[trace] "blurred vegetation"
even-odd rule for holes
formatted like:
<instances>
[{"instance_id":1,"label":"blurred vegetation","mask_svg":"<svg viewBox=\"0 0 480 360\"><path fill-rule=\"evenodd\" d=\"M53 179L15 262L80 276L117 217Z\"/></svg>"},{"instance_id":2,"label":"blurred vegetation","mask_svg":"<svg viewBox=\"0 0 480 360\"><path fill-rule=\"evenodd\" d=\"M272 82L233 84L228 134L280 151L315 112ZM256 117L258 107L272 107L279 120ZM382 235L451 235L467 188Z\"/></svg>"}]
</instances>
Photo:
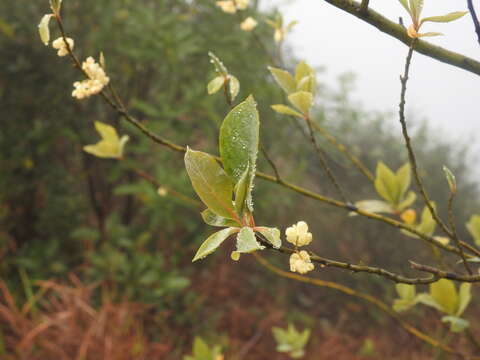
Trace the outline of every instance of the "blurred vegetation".
<instances>
[{"instance_id":1,"label":"blurred vegetation","mask_svg":"<svg viewBox=\"0 0 480 360\"><path fill-rule=\"evenodd\" d=\"M80 102L71 99L72 84L79 77L68 63L39 42L36 23L48 9L47 1L2 1L0 7L0 99L3 120L0 135L0 275L18 300L27 296L36 279L65 279L73 271L86 283L102 284L92 303L102 304L106 292L110 300L140 302L151 306L148 321L153 339L160 341L174 329L183 329L183 335L167 341L172 348L172 359L188 353L193 337L217 330L233 337L232 346L248 341L253 326L266 317L273 322L296 320L310 327L340 321L350 300L295 284L253 270L248 258L233 266L228 256L220 254L191 266L193 253L210 230L202 223L197 206L170 194L159 196L156 187L138 176L137 169L152 175L163 187L194 198L194 194L185 173L181 154L173 153L151 142L105 107L99 97ZM252 92L259 103L262 142L284 177L325 194L335 196L298 122L274 113L269 105L281 102L282 94L269 75L266 65L271 61L251 34L240 31L236 17L223 14L211 0L77 1L65 1L65 21L68 34L75 39L77 52L82 58L104 52L109 75L136 116L152 130L185 145L215 153L218 127L228 109L222 96L207 96L206 85L215 72L206 53L213 50L241 82L240 100ZM377 265L408 273L406 260L430 255L431 249L384 225L355 217L258 180L255 191L257 219L283 229L302 218L310 224L314 239L314 251L328 257ZM354 79L346 74L334 88L325 85L319 68L320 93L317 100L316 121L336 135L364 161L373 172L379 159L396 169L408 160L399 132L394 128L395 116L363 109L352 99ZM459 192L455 205L458 224L464 224L480 203L466 144L453 144L415 118L417 129L414 142L427 187L444 215L449 191L441 169L445 163L457 177ZM114 124L120 134L130 134L125 161L98 160L83 152L81 146L95 142L94 120ZM353 201L376 197L373 186L320 137L318 139L330 157L330 164ZM371 290L384 296L393 294L393 285L371 276L368 283L363 276L325 269L320 276ZM263 22L254 32L273 54L272 30ZM232 321L248 315L252 320L243 321L244 330L235 328ZM247 14L259 19L267 15L252 7ZM268 163L262 157L258 168L271 172ZM351 331L361 331L364 323L359 321ZM286 61L292 68L297 60L292 55ZM288 258L275 260L286 268ZM369 321L383 321L374 312ZM464 226L459 226L462 237L467 237ZM369 314L353 314L368 320Z\"/></svg>"}]
</instances>

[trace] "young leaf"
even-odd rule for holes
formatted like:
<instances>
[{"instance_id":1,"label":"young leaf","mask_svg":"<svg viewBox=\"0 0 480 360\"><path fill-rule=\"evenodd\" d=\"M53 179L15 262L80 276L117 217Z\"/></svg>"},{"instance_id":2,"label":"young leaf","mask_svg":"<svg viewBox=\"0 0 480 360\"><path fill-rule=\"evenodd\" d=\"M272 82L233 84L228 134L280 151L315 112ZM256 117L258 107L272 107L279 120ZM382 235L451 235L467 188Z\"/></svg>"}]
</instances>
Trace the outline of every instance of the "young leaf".
<instances>
[{"instance_id":1,"label":"young leaf","mask_svg":"<svg viewBox=\"0 0 480 360\"><path fill-rule=\"evenodd\" d=\"M399 188L398 188L396 175L382 162L379 162L377 165L375 182L374 183L375 188L378 194L386 200L393 205L397 205L398 201Z\"/></svg>"},{"instance_id":2,"label":"young leaf","mask_svg":"<svg viewBox=\"0 0 480 360\"><path fill-rule=\"evenodd\" d=\"M463 11L459 11L457 12L452 12L448 14L441 16L435 16L424 18L422 19L421 23L428 22L434 22L445 23L453 21L458 19L462 17L469 12Z\"/></svg>"},{"instance_id":3,"label":"young leaf","mask_svg":"<svg viewBox=\"0 0 480 360\"><path fill-rule=\"evenodd\" d=\"M112 126L96 121L95 123L95 127L97 131L100 135L102 139L94 145L88 145L83 147L84 151L100 158L108 158L119 159L123 157L123 153L124 147L129 138L126 134L120 138L119 137L116 131Z\"/></svg>"},{"instance_id":4,"label":"young leaf","mask_svg":"<svg viewBox=\"0 0 480 360\"><path fill-rule=\"evenodd\" d=\"M224 64L223 63L214 53L210 52L208 54L210 58L210 61L214 66L217 72L223 76L223 77L227 77L228 75L228 71Z\"/></svg>"},{"instance_id":5,"label":"young leaf","mask_svg":"<svg viewBox=\"0 0 480 360\"><path fill-rule=\"evenodd\" d=\"M401 4L406 10L409 14L411 14L410 9L408 5L407 0L399 0L399 1Z\"/></svg>"},{"instance_id":6,"label":"young leaf","mask_svg":"<svg viewBox=\"0 0 480 360\"><path fill-rule=\"evenodd\" d=\"M201 214L202 217L205 223L212 226L221 227L234 227L239 225L236 221L226 218L219 216L209 209L205 209Z\"/></svg>"},{"instance_id":7,"label":"young leaf","mask_svg":"<svg viewBox=\"0 0 480 360\"><path fill-rule=\"evenodd\" d=\"M408 189L410 187L411 179L411 168L409 163L405 163L402 167L398 169L396 173L397 183L399 188L398 201L403 198L405 193Z\"/></svg>"},{"instance_id":8,"label":"young leaf","mask_svg":"<svg viewBox=\"0 0 480 360\"><path fill-rule=\"evenodd\" d=\"M303 79L308 76L315 75L314 71L306 62L302 61L297 65L295 73L295 81L298 83Z\"/></svg>"},{"instance_id":9,"label":"young leaf","mask_svg":"<svg viewBox=\"0 0 480 360\"><path fill-rule=\"evenodd\" d=\"M248 165L235 187L235 206L238 216L242 219L245 208L247 196L250 190L250 177L251 171Z\"/></svg>"},{"instance_id":10,"label":"young leaf","mask_svg":"<svg viewBox=\"0 0 480 360\"><path fill-rule=\"evenodd\" d=\"M363 200L355 203L355 206L360 209L366 211L374 213L390 213L390 214L394 213L394 210L390 204L384 201L378 200Z\"/></svg>"},{"instance_id":11,"label":"young leaf","mask_svg":"<svg viewBox=\"0 0 480 360\"><path fill-rule=\"evenodd\" d=\"M434 283L430 284L430 294L434 301L442 307L442 311L450 315L455 315L458 308L459 301L457 292L453 281L446 279L441 279Z\"/></svg>"},{"instance_id":12,"label":"young leaf","mask_svg":"<svg viewBox=\"0 0 480 360\"><path fill-rule=\"evenodd\" d=\"M192 262L205 258L208 255L212 253L230 236L235 233L239 231L239 229L234 227L230 227L219 231L213 234L204 241L193 258Z\"/></svg>"},{"instance_id":13,"label":"young leaf","mask_svg":"<svg viewBox=\"0 0 480 360\"><path fill-rule=\"evenodd\" d=\"M39 34L42 42L47 46L49 45L50 38L50 34L49 23L53 15L51 14L47 14L42 17L41 21L38 26Z\"/></svg>"},{"instance_id":14,"label":"young leaf","mask_svg":"<svg viewBox=\"0 0 480 360\"><path fill-rule=\"evenodd\" d=\"M230 179L225 172L213 157L205 153L188 149L185 155L185 163L186 169L195 190L198 195L207 207L212 211L218 215L230 219L235 218L235 212L232 201L233 185Z\"/></svg>"},{"instance_id":15,"label":"young leaf","mask_svg":"<svg viewBox=\"0 0 480 360\"><path fill-rule=\"evenodd\" d=\"M243 227L240 231L237 236L236 251L239 253L250 253L255 251L264 249L265 247L260 244L256 239L252 228L248 227Z\"/></svg>"},{"instance_id":16,"label":"young leaf","mask_svg":"<svg viewBox=\"0 0 480 360\"><path fill-rule=\"evenodd\" d=\"M278 105L272 105L271 108L278 113L288 115L297 117L301 118L305 117L301 113L293 109L288 106L280 104L276 104Z\"/></svg>"},{"instance_id":17,"label":"young leaf","mask_svg":"<svg viewBox=\"0 0 480 360\"><path fill-rule=\"evenodd\" d=\"M480 247L480 215L472 215L469 220L466 226L469 232L473 238L478 247L479 245Z\"/></svg>"},{"instance_id":18,"label":"young leaf","mask_svg":"<svg viewBox=\"0 0 480 360\"><path fill-rule=\"evenodd\" d=\"M251 96L231 110L224 120L220 130L220 137L219 141L221 158L226 172L233 180L236 184L239 181L246 168L249 166L254 175L259 143L259 116L254 99ZM253 182L253 175L251 175L251 182Z\"/></svg>"},{"instance_id":19,"label":"young leaf","mask_svg":"<svg viewBox=\"0 0 480 360\"><path fill-rule=\"evenodd\" d=\"M304 114L308 114L312 106L313 100L313 95L309 92L304 91L300 91L289 95L288 98L291 103Z\"/></svg>"},{"instance_id":20,"label":"young leaf","mask_svg":"<svg viewBox=\"0 0 480 360\"><path fill-rule=\"evenodd\" d=\"M407 196L398 204L397 208L400 212L401 211L406 208L407 208L412 205L415 201L417 197L417 196L413 191L409 191L407 194Z\"/></svg>"},{"instance_id":21,"label":"young leaf","mask_svg":"<svg viewBox=\"0 0 480 360\"><path fill-rule=\"evenodd\" d=\"M217 92L224 86L225 78L222 76L218 76L211 80L207 86L207 90L209 95L215 94Z\"/></svg>"},{"instance_id":22,"label":"young leaf","mask_svg":"<svg viewBox=\"0 0 480 360\"><path fill-rule=\"evenodd\" d=\"M396 290L400 297L399 299L394 299L393 309L398 312L405 311L416 305L417 301L415 286L407 284L396 284Z\"/></svg>"},{"instance_id":23,"label":"young leaf","mask_svg":"<svg viewBox=\"0 0 480 360\"><path fill-rule=\"evenodd\" d=\"M263 235L268 242L275 248L277 248L277 249L281 247L280 230L276 228L262 227L258 227L257 226L256 231Z\"/></svg>"},{"instance_id":24,"label":"young leaf","mask_svg":"<svg viewBox=\"0 0 480 360\"><path fill-rule=\"evenodd\" d=\"M443 166L443 170L445 174L449 187L451 193L454 194L455 194L457 189L456 184L456 180L454 174L445 166Z\"/></svg>"},{"instance_id":25,"label":"young leaf","mask_svg":"<svg viewBox=\"0 0 480 360\"><path fill-rule=\"evenodd\" d=\"M59 13L62 4L62 0L50 0L50 6L53 12L57 14Z\"/></svg>"},{"instance_id":26,"label":"young leaf","mask_svg":"<svg viewBox=\"0 0 480 360\"><path fill-rule=\"evenodd\" d=\"M454 316L445 316L443 317L442 318L442 322L446 323L450 323L450 331L457 333L464 331L465 329L469 327L469 323L467 320Z\"/></svg>"},{"instance_id":27,"label":"young leaf","mask_svg":"<svg viewBox=\"0 0 480 360\"><path fill-rule=\"evenodd\" d=\"M284 70L272 67L268 67L269 70L272 74L274 78L281 88L288 94L289 94L295 91L297 86L296 82L292 75L288 72Z\"/></svg>"},{"instance_id":28,"label":"young leaf","mask_svg":"<svg viewBox=\"0 0 480 360\"><path fill-rule=\"evenodd\" d=\"M229 90L232 101L235 100L235 99L239 93L240 89L240 83L238 79L235 76L231 75L230 74L229 85Z\"/></svg>"},{"instance_id":29,"label":"young leaf","mask_svg":"<svg viewBox=\"0 0 480 360\"><path fill-rule=\"evenodd\" d=\"M472 297L471 292L471 284L469 283L462 283L460 286L459 295L459 299L458 308L456 312L456 316L461 316L470 302Z\"/></svg>"}]
</instances>

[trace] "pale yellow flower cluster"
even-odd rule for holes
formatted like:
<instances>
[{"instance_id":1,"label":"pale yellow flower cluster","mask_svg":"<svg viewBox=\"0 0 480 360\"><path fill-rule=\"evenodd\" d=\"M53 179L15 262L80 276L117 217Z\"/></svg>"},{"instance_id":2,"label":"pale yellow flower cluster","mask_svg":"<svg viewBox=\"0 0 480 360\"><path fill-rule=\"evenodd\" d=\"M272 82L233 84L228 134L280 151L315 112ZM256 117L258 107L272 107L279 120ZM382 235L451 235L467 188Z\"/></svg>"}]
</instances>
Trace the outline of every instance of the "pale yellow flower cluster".
<instances>
[{"instance_id":1,"label":"pale yellow flower cluster","mask_svg":"<svg viewBox=\"0 0 480 360\"><path fill-rule=\"evenodd\" d=\"M309 245L312 240L312 234L308 230L308 225L305 221L300 221L295 224L287 228L285 232L286 236L286 240L297 247ZM311 261L309 254L305 250L299 251L298 250L290 256L290 270L293 272L297 272L301 274L304 274L314 269L314 265Z\"/></svg>"},{"instance_id":2,"label":"pale yellow flower cluster","mask_svg":"<svg viewBox=\"0 0 480 360\"><path fill-rule=\"evenodd\" d=\"M311 243L312 239L312 234L308 231L308 227L307 223L303 221L299 221L299 222L286 229L285 233L286 235L286 240L294 245L298 247L307 245Z\"/></svg>"},{"instance_id":3,"label":"pale yellow flower cluster","mask_svg":"<svg viewBox=\"0 0 480 360\"><path fill-rule=\"evenodd\" d=\"M257 21L253 18L252 17L248 17L240 24L240 28L244 31L251 31L258 25Z\"/></svg>"},{"instance_id":4,"label":"pale yellow flower cluster","mask_svg":"<svg viewBox=\"0 0 480 360\"><path fill-rule=\"evenodd\" d=\"M89 78L80 82L76 82L73 84L75 89L72 93L72 96L80 100L91 96L100 93L110 80L106 75L102 67L91 57L89 57L82 63L82 68Z\"/></svg>"},{"instance_id":5,"label":"pale yellow flower cluster","mask_svg":"<svg viewBox=\"0 0 480 360\"><path fill-rule=\"evenodd\" d=\"M314 267L313 263L312 263L309 255L306 251L302 250L303 251L297 252L292 254L290 258L290 270L293 272L297 272L301 274L304 274L314 269Z\"/></svg>"},{"instance_id":6,"label":"pale yellow flower cluster","mask_svg":"<svg viewBox=\"0 0 480 360\"><path fill-rule=\"evenodd\" d=\"M237 10L244 10L248 7L249 3L250 0L227 0L225 1L217 1L216 4L219 7L225 12L228 13L233 14L237 12Z\"/></svg>"},{"instance_id":7,"label":"pale yellow flower cluster","mask_svg":"<svg viewBox=\"0 0 480 360\"><path fill-rule=\"evenodd\" d=\"M71 50L73 50L74 46L74 40L70 38L66 38L66 43L62 36L60 37L58 38L52 42L52 47L57 50L58 50L57 55L60 57L66 56L68 53L67 42L70 49Z\"/></svg>"}]
</instances>

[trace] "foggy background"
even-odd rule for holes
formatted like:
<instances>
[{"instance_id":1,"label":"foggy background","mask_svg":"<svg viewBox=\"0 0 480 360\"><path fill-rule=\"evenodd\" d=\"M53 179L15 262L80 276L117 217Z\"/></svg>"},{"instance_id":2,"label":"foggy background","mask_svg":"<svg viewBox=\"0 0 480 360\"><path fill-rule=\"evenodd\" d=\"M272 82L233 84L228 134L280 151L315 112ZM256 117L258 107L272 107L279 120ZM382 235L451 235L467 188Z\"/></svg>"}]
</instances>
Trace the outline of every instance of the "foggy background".
<instances>
[{"instance_id":1,"label":"foggy background","mask_svg":"<svg viewBox=\"0 0 480 360\"><path fill-rule=\"evenodd\" d=\"M408 48L397 40L362 21L321 0L307 0L285 1L278 0L274 3L279 6L287 21L298 20L298 24L287 38L288 46L292 47L296 55L315 66L325 66L327 71L319 76L319 80L333 86L338 75L351 71L357 76L354 98L363 104L367 109L384 111L397 112L398 108L400 85L399 76L403 71L405 58ZM475 75L464 70L458 69L423 55L415 53L412 64L407 94L407 115L415 115L408 118L410 128L415 125L415 120L427 118L432 127L443 129L444 135L463 142L475 139L475 135L480 128L476 103L479 99L478 79ZM448 24L426 23L421 32L434 31L443 32L444 36L427 38L427 41L476 59L480 58L480 52L470 15L466 15L460 19ZM397 0L371 0L369 6L395 22L401 15L407 27L411 22L408 15ZM425 1L423 17L445 14L454 11L466 11L466 3L447 0Z\"/></svg>"}]
</instances>

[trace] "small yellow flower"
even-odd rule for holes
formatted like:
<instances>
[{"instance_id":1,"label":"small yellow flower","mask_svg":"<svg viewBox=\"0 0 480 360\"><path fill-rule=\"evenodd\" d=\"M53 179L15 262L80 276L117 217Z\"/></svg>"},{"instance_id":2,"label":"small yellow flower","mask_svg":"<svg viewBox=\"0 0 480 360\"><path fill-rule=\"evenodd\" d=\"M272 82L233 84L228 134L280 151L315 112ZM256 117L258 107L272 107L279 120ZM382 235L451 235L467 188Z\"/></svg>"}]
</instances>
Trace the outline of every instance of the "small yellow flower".
<instances>
[{"instance_id":1,"label":"small yellow flower","mask_svg":"<svg viewBox=\"0 0 480 360\"><path fill-rule=\"evenodd\" d=\"M216 4L219 7L226 13L234 14L237 10L237 8L234 1L233 0L230 0L226 1L217 1Z\"/></svg>"},{"instance_id":2,"label":"small yellow flower","mask_svg":"<svg viewBox=\"0 0 480 360\"><path fill-rule=\"evenodd\" d=\"M66 43L63 38L64 37L60 37L58 38L52 42L52 47L57 50L58 50L57 54L60 58L61 57L68 55L67 42L69 46L72 51L74 47L74 40L70 38L66 38Z\"/></svg>"},{"instance_id":3,"label":"small yellow flower","mask_svg":"<svg viewBox=\"0 0 480 360\"><path fill-rule=\"evenodd\" d=\"M310 244L312 240L312 234L308 231L308 227L307 223L303 221L299 221L299 222L286 229L285 233L286 235L286 240L296 246L304 246Z\"/></svg>"},{"instance_id":4,"label":"small yellow flower","mask_svg":"<svg viewBox=\"0 0 480 360\"><path fill-rule=\"evenodd\" d=\"M401 218L406 224L411 225L415 223L416 219L416 211L412 209L406 209L400 216Z\"/></svg>"},{"instance_id":5,"label":"small yellow flower","mask_svg":"<svg viewBox=\"0 0 480 360\"><path fill-rule=\"evenodd\" d=\"M110 79L105 73L104 69L91 57L89 57L82 63L82 68L87 75L88 75L89 79L74 83L74 91L72 92L72 96L80 100L91 96L100 93L107 84L109 83Z\"/></svg>"},{"instance_id":6,"label":"small yellow flower","mask_svg":"<svg viewBox=\"0 0 480 360\"><path fill-rule=\"evenodd\" d=\"M301 274L304 274L313 270L314 269L314 265L311 261L309 254L305 251L302 250L302 251L294 253L290 256L290 270L293 272L297 272Z\"/></svg>"},{"instance_id":7,"label":"small yellow flower","mask_svg":"<svg viewBox=\"0 0 480 360\"><path fill-rule=\"evenodd\" d=\"M248 17L240 24L240 28L244 31L251 31L258 25L257 21L253 18L252 17Z\"/></svg>"}]
</instances>

